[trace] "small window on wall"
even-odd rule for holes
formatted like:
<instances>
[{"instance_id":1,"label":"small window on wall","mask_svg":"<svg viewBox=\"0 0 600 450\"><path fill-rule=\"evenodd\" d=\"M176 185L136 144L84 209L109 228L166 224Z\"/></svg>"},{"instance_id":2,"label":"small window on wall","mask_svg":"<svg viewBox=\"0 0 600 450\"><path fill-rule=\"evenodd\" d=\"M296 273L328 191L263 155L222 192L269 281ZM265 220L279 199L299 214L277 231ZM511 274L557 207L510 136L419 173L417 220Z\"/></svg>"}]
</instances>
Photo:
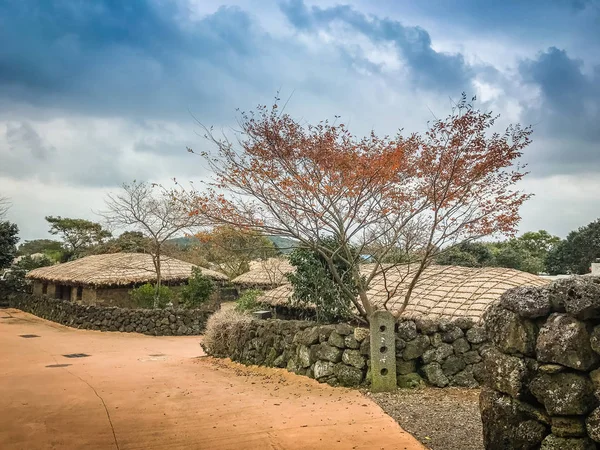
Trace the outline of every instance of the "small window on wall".
<instances>
[{"instance_id":1,"label":"small window on wall","mask_svg":"<svg viewBox=\"0 0 600 450\"><path fill-rule=\"evenodd\" d=\"M83 289L80 285L78 288L77 286L77 295L76 297L78 301L81 301L82 299Z\"/></svg>"},{"instance_id":2,"label":"small window on wall","mask_svg":"<svg viewBox=\"0 0 600 450\"><path fill-rule=\"evenodd\" d=\"M43 283L42 288L42 294L46 295L48 290L48 285L47 283Z\"/></svg>"}]
</instances>

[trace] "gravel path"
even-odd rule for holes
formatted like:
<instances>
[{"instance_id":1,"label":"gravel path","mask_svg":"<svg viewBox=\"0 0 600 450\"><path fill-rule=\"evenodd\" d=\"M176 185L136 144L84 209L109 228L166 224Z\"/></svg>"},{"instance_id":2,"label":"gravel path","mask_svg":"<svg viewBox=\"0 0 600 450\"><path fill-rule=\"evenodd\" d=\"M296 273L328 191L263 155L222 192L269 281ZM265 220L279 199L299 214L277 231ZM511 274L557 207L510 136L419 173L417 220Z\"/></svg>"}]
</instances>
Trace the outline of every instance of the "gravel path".
<instances>
[{"instance_id":1,"label":"gravel path","mask_svg":"<svg viewBox=\"0 0 600 450\"><path fill-rule=\"evenodd\" d=\"M473 389L449 388L440 389L432 388L414 389L400 389L392 393L372 393L368 392L364 394L380 405L382 409L397 421L403 429L409 432L424 444L428 448L436 450L483 450L482 427L478 405L479 390Z\"/></svg>"}]
</instances>

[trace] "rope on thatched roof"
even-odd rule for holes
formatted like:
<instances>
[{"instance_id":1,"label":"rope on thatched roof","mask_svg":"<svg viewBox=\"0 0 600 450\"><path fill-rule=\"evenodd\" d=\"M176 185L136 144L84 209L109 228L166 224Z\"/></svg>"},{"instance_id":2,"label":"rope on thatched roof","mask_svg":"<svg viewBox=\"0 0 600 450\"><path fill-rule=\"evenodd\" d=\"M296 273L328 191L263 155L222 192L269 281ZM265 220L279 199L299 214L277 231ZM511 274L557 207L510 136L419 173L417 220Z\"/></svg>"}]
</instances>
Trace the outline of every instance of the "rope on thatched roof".
<instances>
[{"instance_id":1,"label":"rope on thatched roof","mask_svg":"<svg viewBox=\"0 0 600 450\"><path fill-rule=\"evenodd\" d=\"M512 269L491 267L481 268L471 268L455 266L443 266L433 265L425 269L412 293L411 298L402 316L414 318L424 316L432 319L465 317L480 321L488 307L509 289L520 286L540 286L550 283L546 278ZM377 274L370 286L368 293L371 301L381 309L387 298L386 284L389 289L399 286L387 305L388 310L395 311L401 307L410 279L410 270L402 266L391 268L384 274ZM293 291L291 285L287 284L265 292L257 301L276 306L288 304ZM361 270L364 275L373 266L365 265Z\"/></svg>"},{"instance_id":2,"label":"rope on thatched roof","mask_svg":"<svg viewBox=\"0 0 600 450\"><path fill-rule=\"evenodd\" d=\"M136 253L115 253L89 256L65 263L31 270L26 277L30 279L65 284L99 286L120 286L157 281L152 256L148 254ZM165 256L160 258L162 280L166 283L187 281L192 274L193 264ZM209 269L201 268L203 274L216 281L224 281L228 279L226 275Z\"/></svg>"}]
</instances>

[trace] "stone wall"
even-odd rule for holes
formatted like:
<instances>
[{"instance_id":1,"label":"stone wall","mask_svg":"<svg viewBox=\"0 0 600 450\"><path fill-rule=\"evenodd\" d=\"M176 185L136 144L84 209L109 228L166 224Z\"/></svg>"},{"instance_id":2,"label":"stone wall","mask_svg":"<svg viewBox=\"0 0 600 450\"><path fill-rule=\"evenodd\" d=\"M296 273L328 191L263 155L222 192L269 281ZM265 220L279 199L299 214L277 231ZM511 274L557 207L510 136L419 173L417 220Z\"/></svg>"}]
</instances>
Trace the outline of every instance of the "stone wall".
<instances>
[{"instance_id":1,"label":"stone wall","mask_svg":"<svg viewBox=\"0 0 600 450\"><path fill-rule=\"evenodd\" d=\"M136 332L151 335L200 335L204 330L206 322L213 310L206 310L158 309L154 310L142 309L130 309L76 304L72 302L27 294L16 294L8 298L10 306L52 321L75 328L106 331Z\"/></svg>"},{"instance_id":2,"label":"stone wall","mask_svg":"<svg viewBox=\"0 0 600 450\"><path fill-rule=\"evenodd\" d=\"M547 286L538 288L516 288L506 292L486 315L486 328L492 345L484 351L485 385L480 397L480 407L484 430L484 441L487 449L595 449L600 438L600 279L586 276L561 280Z\"/></svg>"},{"instance_id":3,"label":"stone wall","mask_svg":"<svg viewBox=\"0 0 600 450\"><path fill-rule=\"evenodd\" d=\"M293 372L335 385L355 386L369 383L370 345L369 329L344 324L330 325L317 325L312 321L254 320L230 331L231 335L226 337L230 345L218 352L207 349L212 356L227 357L243 363L286 368ZM395 335L396 349L397 384L401 387L415 387L428 383L438 387L453 386L478 387L483 371L480 353L485 351L486 343L485 330L468 320L459 320L452 322L438 322L426 320L402 320L397 323Z\"/></svg>"}]
</instances>

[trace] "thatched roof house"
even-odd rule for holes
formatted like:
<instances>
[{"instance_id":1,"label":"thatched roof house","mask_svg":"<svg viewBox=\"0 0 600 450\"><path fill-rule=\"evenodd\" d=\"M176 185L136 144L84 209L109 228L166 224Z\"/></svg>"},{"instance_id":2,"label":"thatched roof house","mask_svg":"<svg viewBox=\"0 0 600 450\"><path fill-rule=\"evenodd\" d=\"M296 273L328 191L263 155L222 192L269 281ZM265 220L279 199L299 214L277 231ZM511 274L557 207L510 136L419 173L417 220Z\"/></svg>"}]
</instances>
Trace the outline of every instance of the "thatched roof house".
<instances>
[{"instance_id":1,"label":"thatched roof house","mask_svg":"<svg viewBox=\"0 0 600 450\"><path fill-rule=\"evenodd\" d=\"M482 268L471 268L455 266L440 266L434 265L425 270L413 291L410 302L402 315L409 317L426 316L432 318L448 318L467 317L479 321L491 303L498 299L508 289L519 286L540 286L550 282L538 276L512 269L490 267ZM369 292L371 300L381 308L387 297L386 285L393 288L399 286L388 302L388 309L394 311L400 308L410 280L405 268L394 268L387 272L385 278L380 275L373 280ZM288 305L292 290L291 285L283 285L264 293L258 300L274 306ZM370 265L364 265L363 273L368 270Z\"/></svg>"},{"instance_id":2,"label":"thatched roof house","mask_svg":"<svg viewBox=\"0 0 600 450\"><path fill-rule=\"evenodd\" d=\"M286 274L291 273L296 270L287 259L281 258L270 258L266 260L258 260L250 262L250 271L247 272L233 279L232 283L241 288L247 288L270 289L287 283Z\"/></svg>"},{"instance_id":3,"label":"thatched roof house","mask_svg":"<svg viewBox=\"0 0 600 450\"><path fill-rule=\"evenodd\" d=\"M116 253L89 256L62 264L31 270L26 277L34 281L33 288L34 294L41 294L63 299L81 302L87 304L109 304L117 306L128 306L129 291L132 287L149 282L156 282L156 273L151 255L139 253ZM194 265L174 258L161 257L161 274L163 284L176 285L184 283L190 278ZM227 275L208 269L202 268L202 273L216 281L227 281Z\"/></svg>"}]
</instances>

